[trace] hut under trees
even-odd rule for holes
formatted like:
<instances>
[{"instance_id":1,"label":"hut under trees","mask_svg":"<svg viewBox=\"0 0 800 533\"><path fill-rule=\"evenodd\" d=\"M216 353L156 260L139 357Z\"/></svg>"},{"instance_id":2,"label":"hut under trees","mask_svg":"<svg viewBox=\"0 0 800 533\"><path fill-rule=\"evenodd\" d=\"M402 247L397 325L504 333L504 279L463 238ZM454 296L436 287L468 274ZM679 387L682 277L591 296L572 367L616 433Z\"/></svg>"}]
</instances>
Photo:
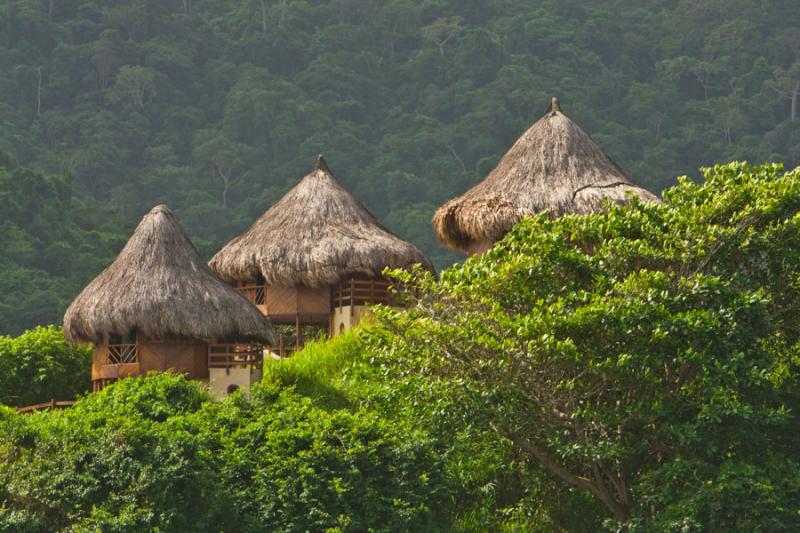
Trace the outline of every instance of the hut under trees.
<instances>
[{"instance_id":1,"label":"hut under trees","mask_svg":"<svg viewBox=\"0 0 800 533\"><path fill-rule=\"evenodd\" d=\"M484 253L524 217L547 211L553 216L568 214L587 214L602 208L606 200L619 203L629 202L632 196L648 201L660 202L655 195L633 183L622 169L604 153L585 131L562 113L557 99L553 97L551 110L521 136L485 179L462 195L449 201L437 210L433 218L433 225L437 238L448 247L470 254Z\"/></svg>"},{"instance_id":2,"label":"hut under trees","mask_svg":"<svg viewBox=\"0 0 800 533\"><path fill-rule=\"evenodd\" d=\"M263 215L244 233L227 244L209 262L210 267L222 278L235 286L276 325L282 326L278 344L273 347L273 353L281 357L302 346L304 338L322 333L333 335L346 331L361 320L369 304L391 304L390 283L381 276L385 268L409 268L416 264L433 271L431 261L414 245L401 239L382 226L368 210L338 183L323 158L319 156L315 168Z\"/></svg>"},{"instance_id":3,"label":"hut under trees","mask_svg":"<svg viewBox=\"0 0 800 533\"><path fill-rule=\"evenodd\" d=\"M194 247L167 205L157 205L144 217L117 258L82 291L67 309L64 318L64 332L68 341L94 344L92 378L95 391L120 378L145 374L150 371L173 371L186 374L190 379L209 380L212 392L222 395L259 378L263 354L262 345L275 343L276 334L268 319L254 306L210 270Z\"/></svg>"}]
</instances>

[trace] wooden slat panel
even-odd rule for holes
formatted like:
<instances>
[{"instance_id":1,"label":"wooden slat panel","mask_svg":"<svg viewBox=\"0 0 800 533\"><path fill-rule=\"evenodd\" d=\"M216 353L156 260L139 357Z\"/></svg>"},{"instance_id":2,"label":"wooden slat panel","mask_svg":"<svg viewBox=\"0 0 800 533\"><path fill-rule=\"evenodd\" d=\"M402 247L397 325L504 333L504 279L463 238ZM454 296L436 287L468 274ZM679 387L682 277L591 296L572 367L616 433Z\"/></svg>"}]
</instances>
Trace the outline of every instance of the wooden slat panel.
<instances>
[{"instance_id":1,"label":"wooden slat panel","mask_svg":"<svg viewBox=\"0 0 800 533\"><path fill-rule=\"evenodd\" d=\"M293 287L268 286L267 290L266 301L267 313L269 316L274 315L293 315L297 314L298 308L298 299L297 290Z\"/></svg>"},{"instance_id":2,"label":"wooden slat panel","mask_svg":"<svg viewBox=\"0 0 800 533\"><path fill-rule=\"evenodd\" d=\"M208 375L206 349L206 344L192 339L175 339L167 341L148 341L140 342L139 357L142 375L152 370L162 372L169 370L185 374L192 379L205 379Z\"/></svg>"},{"instance_id":3,"label":"wooden slat panel","mask_svg":"<svg viewBox=\"0 0 800 533\"><path fill-rule=\"evenodd\" d=\"M315 288L302 287L298 289L298 314L323 315L329 313L331 309L330 292L329 287Z\"/></svg>"}]
</instances>

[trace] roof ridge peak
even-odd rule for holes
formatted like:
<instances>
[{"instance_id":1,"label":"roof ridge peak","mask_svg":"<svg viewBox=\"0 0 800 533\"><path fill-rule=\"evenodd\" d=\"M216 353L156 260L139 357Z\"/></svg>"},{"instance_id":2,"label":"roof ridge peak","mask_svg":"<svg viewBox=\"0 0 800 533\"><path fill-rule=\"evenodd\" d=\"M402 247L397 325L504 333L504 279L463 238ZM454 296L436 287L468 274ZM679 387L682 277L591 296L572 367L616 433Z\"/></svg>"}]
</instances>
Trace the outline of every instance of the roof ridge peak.
<instances>
[{"instance_id":1,"label":"roof ridge peak","mask_svg":"<svg viewBox=\"0 0 800 533\"><path fill-rule=\"evenodd\" d=\"M316 171L320 170L329 174L333 174L332 173L325 159L322 154L319 154L316 161L314 169Z\"/></svg>"}]
</instances>

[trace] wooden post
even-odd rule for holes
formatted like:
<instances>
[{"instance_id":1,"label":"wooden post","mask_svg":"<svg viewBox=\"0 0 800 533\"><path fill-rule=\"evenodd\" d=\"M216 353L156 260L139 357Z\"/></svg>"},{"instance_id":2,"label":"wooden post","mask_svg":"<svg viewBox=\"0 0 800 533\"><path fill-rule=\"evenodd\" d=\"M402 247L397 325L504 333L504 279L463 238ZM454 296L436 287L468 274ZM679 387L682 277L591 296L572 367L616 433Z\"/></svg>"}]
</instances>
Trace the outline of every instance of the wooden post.
<instances>
[{"instance_id":1,"label":"wooden post","mask_svg":"<svg viewBox=\"0 0 800 533\"><path fill-rule=\"evenodd\" d=\"M354 278L350 278L350 309L351 319L354 315Z\"/></svg>"},{"instance_id":2,"label":"wooden post","mask_svg":"<svg viewBox=\"0 0 800 533\"><path fill-rule=\"evenodd\" d=\"M329 325L329 338L334 336L333 330L334 316L335 304L334 306L335 294L335 287L331 286L329 290L330 298L329 321L328 319Z\"/></svg>"},{"instance_id":3,"label":"wooden post","mask_svg":"<svg viewBox=\"0 0 800 533\"><path fill-rule=\"evenodd\" d=\"M301 330L299 314L296 314L296 345L295 347L296 351L300 349L301 343L301 334L302 336Z\"/></svg>"}]
</instances>

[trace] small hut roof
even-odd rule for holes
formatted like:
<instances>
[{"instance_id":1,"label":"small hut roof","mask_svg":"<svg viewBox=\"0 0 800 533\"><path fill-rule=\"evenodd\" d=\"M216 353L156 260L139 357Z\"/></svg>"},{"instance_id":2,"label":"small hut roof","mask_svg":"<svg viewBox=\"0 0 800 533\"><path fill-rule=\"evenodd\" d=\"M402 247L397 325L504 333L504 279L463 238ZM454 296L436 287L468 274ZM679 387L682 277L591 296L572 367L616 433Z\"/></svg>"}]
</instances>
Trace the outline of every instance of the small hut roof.
<instances>
[{"instance_id":1,"label":"small hut roof","mask_svg":"<svg viewBox=\"0 0 800 533\"><path fill-rule=\"evenodd\" d=\"M209 264L222 278L230 282L255 280L262 276L269 285L318 287L334 284L350 275L380 276L384 268L407 268L419 263L425 268L433 270L431 262L416 246L399 238L383 227L369 211L339 184L323 158L319 156L315 168L263 215L244 233L230 242L212 258Z\"/></svg>"},{"instance_id":2,"label":"small hut roof","mask_svg":"<svg viewBox=\"0 0 800 533\"><path fill-rule=\"evenodd\" d=\"M434 229L438 239L451 248L466 251L471 243L485 241L493 242L499 240L522 218L546 210L554 217L569 213L586 214L601 208L605 199L620 203L627 202L629 193L649 201L660 201L655 195L632 183L624 171L603 152L587 133L561 112L557 99L553 98L551 110L522 135L500 161L496 168L481 182L462 195L451 200L438 209L433 218Z\"/></svg>"},{"instance_id":3,"label":"small hut roof","mask_svg":"<svg viewBox=\"0 0 800 533\"><path fill-rule=\"evenodd\" d=\"M69 341L102 343L112 335L125 335L133 331L150 338L189 337L206 341L249 340L275 342L276 334L269 320L253 305L211 271L192 244L170 209L165 205L157 205L144 217L117 258L80 293L67 310L64 317L65 336Z\"/></svg>"}]
</instances>

